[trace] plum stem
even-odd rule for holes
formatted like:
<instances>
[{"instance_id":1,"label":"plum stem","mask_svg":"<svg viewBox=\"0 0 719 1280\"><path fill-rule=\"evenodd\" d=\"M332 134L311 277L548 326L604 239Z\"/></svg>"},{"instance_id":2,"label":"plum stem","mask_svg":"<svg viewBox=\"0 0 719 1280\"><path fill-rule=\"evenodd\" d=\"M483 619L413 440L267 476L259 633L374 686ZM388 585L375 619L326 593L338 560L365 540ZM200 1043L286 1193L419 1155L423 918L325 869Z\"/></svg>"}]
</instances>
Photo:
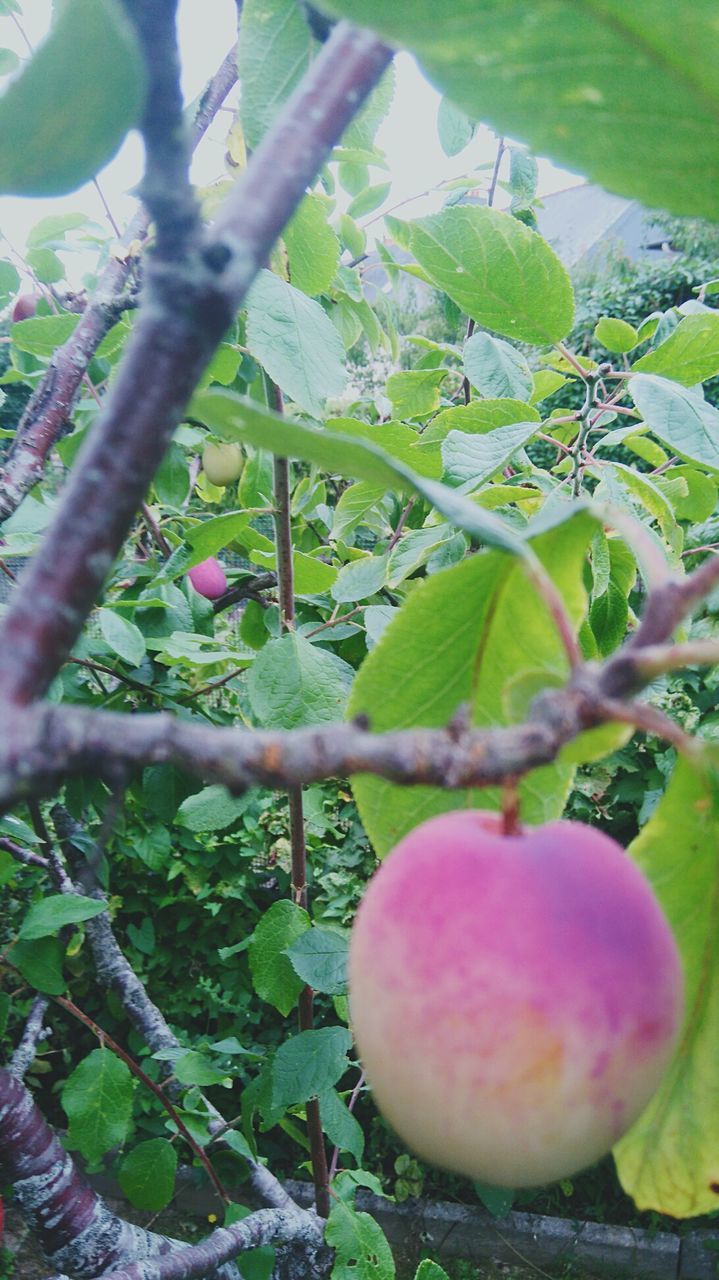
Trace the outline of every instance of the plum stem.
<instances>
[{"instance_id":1,"label":"plum stem","mask_svg":"<svg viewBox=\"0 0 719 1280\"><path fill-rule=\"evenodd\" d=\"M505 837L521 835L520 810L520 796L516 779L509 779L502 789L501 809L502 817L502 833Z\"/></svg>"}]
</instances>

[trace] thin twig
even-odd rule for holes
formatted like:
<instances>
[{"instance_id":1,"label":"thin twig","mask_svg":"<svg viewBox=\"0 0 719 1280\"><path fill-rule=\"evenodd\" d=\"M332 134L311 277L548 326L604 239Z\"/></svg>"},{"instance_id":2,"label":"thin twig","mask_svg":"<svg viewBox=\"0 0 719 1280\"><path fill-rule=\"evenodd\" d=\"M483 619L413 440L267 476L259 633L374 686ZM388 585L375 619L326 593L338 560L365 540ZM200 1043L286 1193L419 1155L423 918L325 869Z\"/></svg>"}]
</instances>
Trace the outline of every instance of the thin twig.
<instances>
[{"instance_id":1,"label":"thin twig","mask_svg":"<svg viewBox=\"0 0 719 1280\"><path fill-rule=\"evenodd\" d=\"M161 1087L154 1082L131 1056L101 1027L71 1000L63 996L52 996L53 1001L68 1012L90 1030L96 1037L102 1046L107 1046L128 1068L143 1085L150 1090L170 1116L179 1132L205 1169L219 1196L226 1203L231 1203L231 1199L217 1175L207 1154L192 1136L178 1112Z\"/></svg>"}]
</instances>

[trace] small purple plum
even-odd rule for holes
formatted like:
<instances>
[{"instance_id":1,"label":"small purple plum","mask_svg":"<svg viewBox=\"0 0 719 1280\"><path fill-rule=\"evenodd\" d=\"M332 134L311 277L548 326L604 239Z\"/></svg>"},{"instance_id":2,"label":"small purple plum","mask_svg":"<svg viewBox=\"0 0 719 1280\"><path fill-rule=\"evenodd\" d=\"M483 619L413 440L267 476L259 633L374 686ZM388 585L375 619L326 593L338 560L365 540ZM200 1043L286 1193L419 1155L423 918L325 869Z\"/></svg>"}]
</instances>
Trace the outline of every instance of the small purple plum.
<instances>
[{"instance_id":1,"label":"small purple plum","mask_svg":"<svg viewBox=\"0 0 719 1280\"><path fill-rule=\"evenodd\" d=\"M229 588L223 567L216 558L210 557L189 570L187 575L196 591L205 598L213 600L223 595Z\"/></svg>"},{"instance_id":2,"label":"small purple plum","mask_svg":"<svg viewBox=\"0 0 719 1280\"><path fill-rule=\"evenodd\" d=\"M28 293L18 295L15 301L12 312L12 323L16 323L34 317L36 313L38 300L36 295L32 293Z\"/></svg>"},{"instance_id":3,"label":"small purple plum","mask_svg":"<svg viewBox=\"0 0 719 1280\"><path fill-rule=\"evenodd\" d=\"M621 847L605 834L576 822L562 821L505 835L498 814L462 809L431 819L402 839L374 876L361 903L351 936L349 974L350 1014L360 1056L380 1110L404 1142L422 1158L478 1181L513 1187L537 1185L568 1176L604 1156L633 1123L656 1091L677 1042L682 1015L683 985L680 961L672 932L647 880Z\"/></svg>"}]
</instances>

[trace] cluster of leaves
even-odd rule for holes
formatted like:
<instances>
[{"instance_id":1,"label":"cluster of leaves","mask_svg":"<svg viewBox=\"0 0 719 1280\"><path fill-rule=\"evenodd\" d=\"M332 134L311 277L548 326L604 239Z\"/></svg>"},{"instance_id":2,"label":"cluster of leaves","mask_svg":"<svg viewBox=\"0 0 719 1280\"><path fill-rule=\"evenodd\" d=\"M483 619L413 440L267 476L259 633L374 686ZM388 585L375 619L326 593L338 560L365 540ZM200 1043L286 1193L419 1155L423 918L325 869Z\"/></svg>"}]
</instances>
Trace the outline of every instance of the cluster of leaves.
<instances>
[{"instance_id":1,"label":"cluster of leaves","mask_svg":"<svg viewBox=\"0 0 719 1280\"><path fill-rule=\"evenodd\" d=\"M507 212L462 199L493 175L472 173L449 192L444 209L421 219L385 218L400 253L377 248L391 283L413 275L443 295L450 316L472 320L466 340L414 336L412 367L390 371L379 394L347 386L347 355L366 341L373 356L399 364L398 309L381 293L371 306L361 279L367 220L390 196L376 134L393 92L390 72L357 117L294 217L207 370L95 611L49 695L60 703L128 710L166 709L201 724L290 729L367 715L374 730L445 725L461 706L469 724L486 727L520 722L539 689L566 681L569 663L546 597L527 582L552 580L586 659L609 656L635 624L642 589L704 544L717 507L719 414L701 388L719 373L719 319L710 289L691 302L596 317L591 355L564 347L575 325L574 293L562 263L531 227L537 168L525 151L510 151ZM168 765L155 765L129 784L124 812L104 783L69 781L61 802L85 832L64 841L73 875L97 877L133 966L177 1029L181 1046L148 1056L135 1031L124 1038L152 1079L169 1066L180 1093L179 1115L197 1144L211 1145L209 1094L240 1116L225 1136L237 1178L245 1156L278 1156L278 1133L307 1159L307 1103L319 1098L324 1133L342 1160L326 1239L337 1251L335 1274L392 1274L390 1251L374 1221L353 1207L357 1186L383 1190L365 1164L365 1134L354 1113L359 1074L348 1026L345 969L348 925L372 860L346 793L318 785L304 796L311 869L311 909L292 900L285 800L202 785ZM689 1217L715 1208L707 1177L716 1143L716 1078L710 1063L718 1012L701 986L713 944L715 812L698 776L651 743L651 773L626 751L627 729L615 726L580 737L555 763L527 774L520 786L523 819L535 824L572 811L601 820L633 844L675 928L687 972L689 1014L682 1051L655 1103L617 1149L620 1178L638 1204ZM176 1127L136 1085L128 1065L103 1045L75 1064L59 1090L70 1146L95 1168L112 1155L127 1195L142 1208L159 1209L173 1196L178 1145ZM104 908L96 898L50 892L39 872L0 852L0 873L8 900L6 958L30 989L57 996L67 990L95 1011L86 927ZM246 0L240 41L241 109L229 139L229 174L202 195L207 219L315 52L316 39L294 0ZM538 113L531 128L491 68L491 33L474 17L489 74L471 78L454 42L436 46L436 5L413 5L411 32L398 7L353 0L352 16L408 41L452 96L443 102L439 130L448 154L459 154L486 106L542 146L555 121ZM44 218L29 234L24 265L40 298L36 316L11 324L3 387L35 388L79 320L64 265L74 243L108 242L80 213ZM49 476L4 524L2 555L16 563L33 554L52 517L57 481L76 465L135 322L128 310L100 344ZM420 820L461 805L500 806L500 793L400 787L370 775L352 782L362 826L380 857ZM546 77L545 45L568 30L606 57L623 111L632 115L636 82L614 30L559 4L547 24L533 24L537 63ZM258 575L282 571L273 536L273 456L290 457L295 627L286 631L275 596L257 585ZM596 174L656 196L619 111L613 127L596 136ZM651 700L712 728L716 685L692 673L651 689ZM241 444L246 461L237 484L216 487L198 465L211 441ZM230 590L212 602L193 589L188 572L216 555L224 562ZM561 157L573 162L594 101L578 69L567 85L580 105ZM37 815L23 809L2 819L2 834L32 851L45 846ZM715 186L676 183L672 205L715 214ZM317 991L321 1026L286 1034L304 987ZM399 1198L416 1190L422 1173L401 1156L394 1190ZM100 39L71 25L86 0L65 6L58 39ZM0 305L9 304L20 286L15 265L0 262ZM124 1031L124 1010L112 995L103 1010L113 1034ZM188 981L176 991L168 952L171 937ZM9 174L4 185L32 192L45 177ZM710 638L716 633L712 603L690 635ZM271 1251L247 1263L260 1278L272 1267ZM93 139L79 139L93 171L100 159ZM108 126L88 111L107 158ZM490 1208L507 1207L490 1187L476 1189ZM508 67L516 57L503 27L499 51ZM274 412L273 383L286 399L287 417ZM682 153L677 138L661 136L665 154ZM666 108L673 85L654 85ZM440 1280L440 1269L425 1263L424 1280ZM620 444L639 465L617 459Z\"/></svg>"}]
</instances>

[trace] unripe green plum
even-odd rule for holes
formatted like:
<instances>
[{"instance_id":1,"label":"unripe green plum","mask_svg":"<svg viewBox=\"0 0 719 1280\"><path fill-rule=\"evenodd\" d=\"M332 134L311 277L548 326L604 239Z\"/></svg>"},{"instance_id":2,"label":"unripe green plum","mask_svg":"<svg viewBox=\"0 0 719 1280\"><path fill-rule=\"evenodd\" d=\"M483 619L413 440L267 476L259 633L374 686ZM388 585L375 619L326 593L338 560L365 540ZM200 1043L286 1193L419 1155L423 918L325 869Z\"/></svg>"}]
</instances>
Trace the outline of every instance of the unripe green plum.
<instances>
[{"instance_id":1,"label":"unripe green plum","mask_svg":"<svg viewBox=\"0 0 719 1280\"><path fill-rule=\"evenodd\" d=\"M223 443L217 444L210 442L204 446L202 457L202 465L204 471L211 483L217 486L224 487L240 478L244 465L244 456L240 446L233 443Z\"/></svg>"},{"instance_id":2,"label":"unripe green plum","mask_svg":"<svg viewBox=\"0 0 719 1280\"><path fill-rule=\"evenodd\" d=\"M568 1176L603 1156L632 1124L655 1092L677 1040L684 1001L681 968L674 937L647 881L625 852L609 837L579 823L563 821L504 835L498 814L464 810L441 815L417 827L397 845L372 879L358 912L351 938L349 972L350 1014L360 1057L381 1112L407 1145L424 1159L476 1180L513 1187L537 1185Z\"/></svg>"},{"instance_id":3,"label":"unripe green plum","mask_svg":"<svg viewBox=\"0 0 719 1280\"><path fill-rule=\"evenodd\" d=\"M189 570L187 575L196 591L207 599L215 599L221 596L227 591L228 585L223 567L216 558L210 557Z\"/></svg>"}]
</instances>

